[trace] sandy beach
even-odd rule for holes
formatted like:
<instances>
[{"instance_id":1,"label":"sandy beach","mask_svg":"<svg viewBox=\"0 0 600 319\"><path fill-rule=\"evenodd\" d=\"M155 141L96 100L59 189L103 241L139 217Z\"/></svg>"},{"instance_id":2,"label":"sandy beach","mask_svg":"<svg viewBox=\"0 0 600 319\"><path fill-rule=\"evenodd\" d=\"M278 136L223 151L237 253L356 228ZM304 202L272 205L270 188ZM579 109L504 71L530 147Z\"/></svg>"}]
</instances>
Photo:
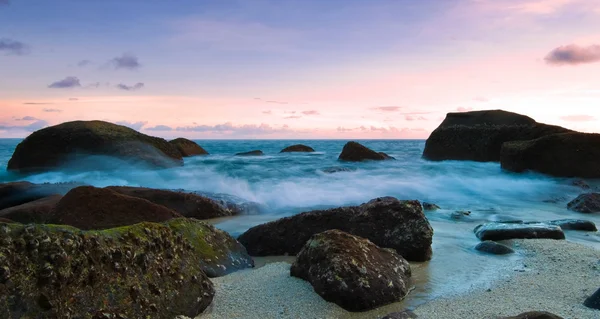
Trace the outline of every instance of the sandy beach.
<instances>
[{"instance_id":1,"label":"sandy beach","mask_svg":"<svg viewBox=\"0 0 600 319\"><path fill-rule=\"evenodd\" d=\"M499 277L487 287L480 285L463 293L439 298L427 302L413 309L419 318L431 319L442 318L448 319L483 318L494 318L516 315L523 312L536 310L552 312L565 318L599 318L600 312L585 308L582 304L586 297L600 287L600 251L583 245L566 241L542 240L513 240L505 243L514 248L521 257L502 269ZM228 276L214 279L216 294L214 301L204 314L196 318L379 318L389 313L402 310L406 305L402 303L393 304L372 311L360 313L351 313L321 299L307 282L289 276L290 263L278 261L254 270L241 271ZM481 256L489 258L493 256Z\"/></svg>"}]
</instances>

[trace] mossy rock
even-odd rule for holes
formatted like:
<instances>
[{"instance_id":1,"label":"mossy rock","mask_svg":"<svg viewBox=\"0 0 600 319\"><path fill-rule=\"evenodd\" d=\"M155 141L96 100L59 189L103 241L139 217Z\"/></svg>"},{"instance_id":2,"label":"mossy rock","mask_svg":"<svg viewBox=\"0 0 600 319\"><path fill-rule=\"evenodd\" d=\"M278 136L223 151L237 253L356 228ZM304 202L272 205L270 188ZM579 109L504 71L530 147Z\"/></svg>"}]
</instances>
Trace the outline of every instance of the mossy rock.
<instances>
[{"instance_id":1,"label":"mossy rock","mask_svg":"<svg viewBox=\"0 0 600 319\"><path fill-rule=\"evenodd\" d=\"M90 155L100 155L116 157L128 162L141 163L155 167L170 167L183 165L182 157L178 149L164 139L145 135L127 127L102 121L72 121L38 130L30 135L18 145L8 164L8 170L24 172L53 170L65 165L85 160Z\"/></svg>"},{"instance_id":2,"label":"mossy rock","mask_svg":"<svg viewBox=\"0 0 600 319\"><path fill-rule=\"evenodd\" d=\"M201 155L208 155L209 153L198 144L190 140L183 138L178 138L168 142L177 148L180 153L183 157L187 157Z\"/></svg>"}]
</instances>

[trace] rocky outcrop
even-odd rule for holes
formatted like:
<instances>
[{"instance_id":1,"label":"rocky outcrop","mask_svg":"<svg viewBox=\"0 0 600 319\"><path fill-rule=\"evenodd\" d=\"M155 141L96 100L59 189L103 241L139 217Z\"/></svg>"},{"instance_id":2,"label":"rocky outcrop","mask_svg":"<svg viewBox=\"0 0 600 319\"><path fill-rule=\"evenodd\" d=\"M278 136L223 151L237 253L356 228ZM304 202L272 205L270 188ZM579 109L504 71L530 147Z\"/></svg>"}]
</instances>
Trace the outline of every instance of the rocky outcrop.
<instances>
[{"instance_id":1,"label":"rocky outcrop","mask_svg":"<svg viewBox=\"0 0 600 319\"><path fill-rule=\"evenodd\" d=\"M177 138L168 142L175 147L180 153L182 157L186 157L202 155L208 155L209 153L198 144L190 140L183 138Z\"/></svg>"},{"instance_id":2,"label":"rocky outcrop","mask_svg":"<svg viewBox=\"0 0 600 319\"><path fill-rule=\"evenodd\" d=\"M570 210L583 213L596 213L600 212L600 193L586 193L588 194L583 194L579 196L575 199L567 204L567 208Z\"/></svg>"},{"instance_id":3,"label":"rocky outcrop","mask_svg":"<svg viewBox=\"0 0 600 319\"><path fill-rule=\"evenodd\" d=\"M301 250L291 268L291 275L305 280L311 283L317 293L326 300L337 304L348 311L365 311L404 299L409 290L409 279L411 272L409 263L393 250L380 248L368 240L337 230L330 230L313 236Z\"/></svg>"},{"instance_id":4,"label":"rocky outcrop","mask_svg":"<svg viewBox=\"0 0 600 319\"><path fill-rule=\"evenodd\" d=\"M505 317L499 319L563 319L563 318L557 315L547 312L535 311L531 311L533 312L528 312L520 314L516 316L510 317Z\"/></svg>"},{"instance_id":5,"label":"rocky outcrop","mask_svg":"<svg viewBox=\"0 0 600 319\"><path fill-rule=\"evenodd\" d=\"M118 193L129 196L144 199L156 204L164 206L180 214L185 217L200 219L208 219L229 216L233 215L233 211L220 204L213 200L196 194L174 191L155 189L137 187L111 186L106 188Z\"/></svg>"},{"instance_id":6,"label":"rocky outcrop","mask_svg":"<svg viewBox=\"0 0 600 319\"><path fill-rule=\"evenodd\" d=\"M104 229L135 224L141 222L162 222L173 218L182 217L180 214L163 206L155 204L147 200L124 195L109 189L96 188L91 186L84 186L75 188L66 194L58 203L52 213L53 223L71 226L86 230L89 229Z\"/></svg>"},{"instance_id":7,"label":"rocky outcrop","mask_svg":"<svg viewBox=\"0 0 600 319\"><path fill-rule=\"evenodd\" d=\"M486 253L490 254L499 255L504 255L514 253L513 249L505 245L497 243L493 241L484 241L475 246L475 250Z\"/></svg>"},{"instance_id":8,"label":"rocky outcrop","mask_svg":"<svg viewBox=\"0 0 600 319\"><path fill-rule=\"evenodd\" d=\"M78 186L82 186L82 184L76 183L60 183L54 184L48 183L40 184L36 184L24 181L17 182L0 183L0 210L11 207L16 206L44 198L53 195L58 194L63 195L73 188Z\"/></svg>"},{"instance_id":9,"label":"rocky outcrop","mask_svg":"<svg viewBox=\"0 0 600 319\"><path fill-rule=\"evenodd\" d=\"M297 145L292 145L287 147L280 151L282 152L279 153L294 152L315 152L315 150L311 147L305 145L299 144L295 144Z\"/></svg>"},{"instance_id":10,"label":"rocky outcrop","mask_svg":"<svg viewBox=\"0 0 600 319\"><path fill-rule=\"evenodd\" d=\"M59 195L53 195L48 197L47 197L23 204L0 210L0 217L9 219L16 222L23 223L53 223L54 219L51 213L63 196Z\"/></svg>"},{"instance_id":11,"label":"rocky outcrop","mask_svg":"<svg viewBox=\"0 0 600 319\"><path fill-rule=\"evenodd\" d=\"M488 223L477 226L474 230L475 234L480 240L485 241L489 240L494 241L513 239L533 239L537 238L558 239L566 239L563 231L559 226L542 223Z\"/></svg>"},{"instance_id":12,"label":"rocky outcrop","mask_svg":"<svg viewBox=\"0 0 600 319\"><path fill-rule=\"evenodd\" d=\"M550 135L527 141L516 141L505 143L502 148L501 157L501 165L503 169L515 172L521 172L529 170L538 172L554 176L565 177L600 178L600 134L574 133L567 133Z\"/></svg>"},{"instance_id":13,"label":"rocky outcrop","mask_svg":"<svg viewBox=\"0 0 600 319\"><path fill-rule=\"evenodd\" d=\"M175 147L163 139L145 135L127 127L101 121L74 121L38 130L30 135L18 145L8 164L8 170L24 172L54 170L66 164L80 163L85 164L88 155L99 155L115 157L130 162L141 163L155 167L166 167L179 166L183 164L181 155Z\"/></svg>"},{"instance_id":14,"label":"rocky outcrop","mask_svg":"<svg viewBox=\"0 0 600 319\"><path fill-rule=\"evenodd\" d=\"M40 225L0 224L0 318L80 318L84 319L101 318L173 318L178 315L194 317L201 313L211 302L215 293L213 285L202 269L203 256L197 253L205 243L188 239L188 234L204 231L205 223L177 219L164 224L143 223L130 226L99 231L83 231L68 226Z\"/></svg>"},{"instance_id":15,"label":"rocky outcrop","mask_svg":"<svg viewBox=\"0 0 600 319\"><path fill-rule=\"evenodd\" d=\"M570 130L561 127L542 124L526 116L500 110L489 110L458 113L449 113L437 129L433 131L429 138L427 139L423 157L429 160L468 160L485 162L494 161L499 162L503 142L529 140L552 134L570 132Z\"/></svg>"},{"instance_id":16,"label":"rocky outcrop","mask_svg":"<svg viewBox=\"0 0 600 319\"><path fill-rule=\"evenodd\" d=\"M595 293L587 298L586 299L584 302L584 306L585 306L592 309L600 310L600 289L598 289Z\"/></svg>"},{"instance_id":17,"label":"rocky outcrop","mask_svg":"<svg viewBox=\"0 0 600 319\"><path fill-rule=\"evenodd\" d=\"M560 226L564 230L569 230L590 231L597 231L597 227L593 222L585 220L571 219L563 219L561 220L555 220L547 222L547 224Z\"/></svg>"},{"instance_id":18,"label":"rocky outcrop","mask_svg":"<svg viewBox=\"0 0 600 319\"><path fill-rule=\"evenodd\" d=\"M369 240L380 247L395 249L402 257L412 261L425 261L431 258L432 251L431 247L433 230L423 212L419 201L399 200L389 197L372 200L362 205L307 212L253 227L239 237L239 241L247 248L249 253L254 256L285 255L296 255L308 240L314 235L328 230L337 229Z\"/></svg>"},{"instance_id":19,"label":"rocky outcrop","mask_svg":"<svg viewBox=\"0 0 600 319\"><path fill-rule=\"evenodd\" d=\"M265 154L262 151L258 150L253 150L253 151L238 153L234 155L238 156L262 156Z\"/></svg>"},{"instance_id":20,"label":"rocky outcrop","mask_svg":"<svg viewBox=\"0 0 600 319\"><path fill-rule=\"evenodd\" d=\"M338 159L342 161L355 162L359 162L369 160L389 160L394 158L382 152L377 152L370 149L356 142L352 141L347 143L346 143Z\"/></svg>"}]
</instances>

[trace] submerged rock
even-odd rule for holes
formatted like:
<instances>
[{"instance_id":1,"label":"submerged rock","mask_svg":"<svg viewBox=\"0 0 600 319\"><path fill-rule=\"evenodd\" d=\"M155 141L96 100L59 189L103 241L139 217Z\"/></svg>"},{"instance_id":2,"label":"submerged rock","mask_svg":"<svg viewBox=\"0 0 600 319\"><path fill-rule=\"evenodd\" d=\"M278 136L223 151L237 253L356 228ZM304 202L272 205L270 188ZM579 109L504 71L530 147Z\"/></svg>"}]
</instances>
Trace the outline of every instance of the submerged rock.
<instances>
[{"instance_id":1,"label":"submerged rock","mask_svg":"<svg viewBox=\"0 0 600 319\"><path fill-rule=\"evenodd\" d=\"M600 178L600 134L594 134L573 132L571 133L557 134L545 136L537 139L526 141L515 141L504 144L502 148L501 159L502 168L510 171L519 172L530 170L554 176L567 177Z\"/></svg>"},{"instance_id":2,"label":"submerged rock","mask_svg":"<svg viewBox=\"0 0 600 319\"><path fill-rule=\"evenodd\" d=\"M505 317L499 319L563 319L563 318L554 314L547 312L535 311L531 311L533 312L528 312L520 314L516 316L510 317Z\"/></svg>"},{"instance_id":3,"label":"submerged rock","mask_svg":"<svg viewBox=\"0 0 600 319\"><path fill-rule=\"evenodd\" d=\"M338 159L342 161L357 162L368 160L385 160L394 159L394 158L384 153L374 151L356 142L353 141L346 143Z\"/></svg>"},{"instance_id":4,"label":"submerged rock","mask_svg":"<svg viewBox=\"0 0 600 319\"><path fill-rule=\"evenodd\" d=\"M258 150L253 150L253 151L238 153L234 155L238 156L262 156L265 154L262 151Z\"/></svg>"},{"instance_id":5,"label":"submerged rock","mask_svg":"<svg viewBox=\"0 0 600 319\"><path fill-rule=\"evenodd\" d=\"M63 196L59 195L54 195L16 206L0 210L0 217L6 218L21 223L49 223L54 222L53 216L51 213Z\"/></svg>"},{"instance_id":6,"label":"submerged rock","mask_svg":"<svg viewBox=\"0 0 600 319\"><path fill-rule=\"evenodd\" d=\"M478 251L491 254L498 255L504 255L514 253L513 249L505 245L497 243L496 242L487 240L476 245L475 249Z\"/></svg>"},{"instance_id":7,"label":"submerged rock","mask_svg":"<svg viewBox=\"0 0 600 319\"><path fill-rule=\"evenodd\" d=\"M170 144L177 148L180 153L182 157L187 157L201 155L208 155L209 153L196 143L190 140L183 138L178 138L173 140L169 141Z\"/></svg>"},{"instance_id":8,"label":"submerged rock","mask_svg":"<svg viewBox=\"0 0 600 319\"><path fill-rule=\"evenodd\" d=\"M583 213L595 213L600 212L600 193L586 193L588 194L583 194L579 196L575 199L567 204L567 208L570 210Z\"/></svg>"},{"instance_id":9,"label":"submerged rock","mask_svg":"<svg viewBox=\"0 0 600 319\"><path fill-rule=\"evenodd\" d=\"M475 234L480 240L485 241L489 240L494 241L513 239L532 239L537 238L560 239L565 239L564 233L559 226L541 223L487 223L477 226L474 230Z\"/></svg>"},{"instance_id":10,"label":"submerged rock","mask_svg":"<svg viewBox=\"0 0 600 319\"><path fill-rule=\"evenodd\" d=\"M585 300L584 305L585 306L592 309L600 310L600 289L598 289L594 294L590 296Z\"/></svg>"},{"instance_id":11,"label":"submerged rock","mask_svg":"<svg viewBox=\"0 0 600 319\"><path fill-rule=\"evenodd\" d=\"M106 188L118 193L129 196L144 199L156 204L164 206L175 211L185 217L200 219L208 219L233 215L232 210L226 208L213 200L196 194L179 191L174 191L137 187L111 186Z\"/></svg>"},{"instance_id":12,"label":"submerged rock","mask_svg":"<svg viewBox=\"0 0 600 319\"><path fill-rule=\"evenodd\" d=\"M315 150L311 147L305 145L299 144L295 144L297 145L292 145L287 147L280 151L282 152L279 153L294 152L315 152Z\"/></svg>"},{"instance_id":13,"label":"submerged rock","mask_svg":"<svg viewBox=\"0 0 600 319\"><path fill-rule=\"evenodd\" d=\"M560 226L564 230L569 230L592 231L597 231L596 225L592 221L573 219L564 219L560 220L556 220L550 221L547 224Z\"/></svg>"},{"instance_id":14,"label":"submerged rock","mask_svg":"<svg viewBox=\"0 0 600 319\"><path fill-rule=\"evenodd\" d=\"M337 229L369 240L380 247L395 249L400 255L408 260L417 261L425 261L431 258L432 251L431 247L433 230L422 210L420 202L407 200L401 201L391 197L385 197L372 200L359 206L344 207L307 212L253 227L240 236L238 240L246 247L251 255L260 256L297 254L308 240L314 235L328 230Z\"/></svg>"},{"instance_id":15,"label":"submerged rock","mask_svg":"<svg viewBox=\"0 0 600 319\"><path fill-rule=\"evenodd\" d=\"M8 170L24 172L35 171L43 171L55 169L73 160L81 160L82 155L102 155L116 157L126 161L139 162L156 167L170 167L183 165L182 157L178 150L164 139L149 136L138 132L130 128L102 121L74 121L38 130L30 135L18 145L12 157L8 163Z\"/></svg>"},{"instance_id":16,"label":"submerged rock","mask_svg":"<svg viewBox=\"0 0 600 319\"><path fill-rule=\"evenodd\" d=\"M327 168L323 168L321 171L325 173L331 174L341 172L350 172L358 170L356 168L344 167L329 167Z\"/></svg>"},{"instance_id":17,"label":"submerged rock","mask_svg":"<svg viewBox=\"0 0 600 319\"><path fill-rule=\"evenodd\" d=\"M432 133L426 142L423 157L429 160L470 160L483 162L500 161L500 156L503 143L511 141L530 140L551 134L572 132L565 128L538 123L530 117L501 110L489 110L485 111L478 111L458 113L448 113L444 121Z\"/></svg>"},{"instance_id":18,"label":"submerged rock","mask_svg":"<svg viewBox=\"0 0 600 319\"><path fill-rule=\"evenodd\" d=\"M456 211L451 213L450 218L454 220L461 220L465 218L466 217L471 215L471 212L469 211Z\"/></svg>"},{"instance_id":19,"label":"submerged rock","mask_svg":"<svg viewBox=\"0 0 600 319\"><path fill-rule=\"evenodd\" d=\"M380 248L368 240L337 230L330 230L315 235L307 242L298 255L291 268L291 275L305 280L311 283L317 293L329 302L333 302L345 309L351 311L365 311L404 299L409 290L409 279L411 272L409 263L393 250Z\"/></svg>"},{"instance_id":20,"label":"submerged rock","mask_svg":"<svg viewBox=\"0 0 600 319\"><path fill-rule=\"evenodd\" d=\"M423 203L423 209L427 211L433 211L441 209L438 205L432 203L424 202Z\"/></svg>"},{"instance_id":21,"label":"submerged rock","mask_svg":"<svg viewBox=\"0 0 600 319\"><path fill-rule=\"evenodd\" d=\"M202 269L202 260L207 257L198 254L204 244L188 237L189 233L206 232L206 225L198 221L176 219L164 224L142 223L131 226L99 231L83 231L69 226L0 224L0 291L0 317L8 318L172 318L178 315L194 317L201 313L211 302L215 292L212 284Z\"/></svg>"}]
</instances>

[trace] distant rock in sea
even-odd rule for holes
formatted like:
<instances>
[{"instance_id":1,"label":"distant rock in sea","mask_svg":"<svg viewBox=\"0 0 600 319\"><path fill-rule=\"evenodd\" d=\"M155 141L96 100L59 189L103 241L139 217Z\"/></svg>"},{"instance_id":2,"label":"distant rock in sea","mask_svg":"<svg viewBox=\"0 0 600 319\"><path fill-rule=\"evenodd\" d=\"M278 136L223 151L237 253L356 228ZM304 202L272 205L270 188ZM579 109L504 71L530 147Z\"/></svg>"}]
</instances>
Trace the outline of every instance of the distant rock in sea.
<instances>
[{"instance_id":1,"label":"distant rock in sea","mask_svg":"<svg viewBox=\"0 0 600 319\"><path fill-rule=\"evenodd\" d=\"M377 152L370 149L357 142L352 141L345 144L341 153L339 156L339 160L343 161L354 162L359 162L369 160L375 160L373 161L382 160L389 160L394 158L382 152Z\"/></svg>"},{"instance_id":2,"label":"distant rock in sea","mask_svg":"<svg viewBox=\"0 0 600 319\"><path fill-rule=\"evenodd\" d=\"M315 152L315 150L311 147L305 145L299 144L295 144L297 145L292 145L287 147L280 151L282 152L279 153L296 152Z\"/></svg>"},{"instance_id":3,"label":"distant rock in sea","mask_svg":"<svg viewBox=\"0 0 600 319\"><path fill-rule=\"evenodd\" d=\"M238 153L234 155L238 156L262 156L265 154L262 151L258 150L253 150L253 151Z\"/></svg>"},{"instance_id":4,"label":"distant rock in sea","mask_svg":"<svg viewBox=\"0 0 600 319\"><path fill-rule=\"evenodd\" d=\"M188 157L202 155L208 155L209 153L196 143L190 140L183 138L178 138L173 140L169 141L169 143L176 147L179 151L182 157Z\"/></svg>"}]
</instances>

